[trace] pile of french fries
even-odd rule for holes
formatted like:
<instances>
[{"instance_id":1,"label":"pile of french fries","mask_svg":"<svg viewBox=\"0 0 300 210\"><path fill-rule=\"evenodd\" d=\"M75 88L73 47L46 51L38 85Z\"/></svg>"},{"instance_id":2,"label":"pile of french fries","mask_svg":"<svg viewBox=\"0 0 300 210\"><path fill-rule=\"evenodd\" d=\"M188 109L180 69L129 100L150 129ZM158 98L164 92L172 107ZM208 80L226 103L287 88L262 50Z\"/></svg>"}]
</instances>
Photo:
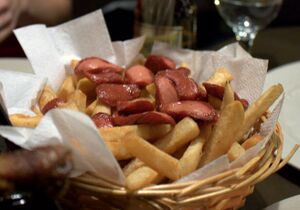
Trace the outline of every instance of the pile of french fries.
<instances>
[{"instance_id":1,"label":"pile of french fries","mask_svg":"<svg viewBox=\"0 0 300 210\"><path fill-rule=\"evenodd\" d=\"M253 129L260 122L260 118L267 112L269 108L283 92L283 88L280 84L272 86L266 91L252 104L245 110L242 105L234 96L234 92L230 83L233 78L231 74L226 69L222 68L216 70L215 74L211 76L207 82L225 87L223 100L208 95L208 101L219 113L219 118L216 123L204 124L200 125L190 117L186 117L181 120L174 126L165 124L151 125L129 125L98 129L106 144L118 161L122 161L123 172L126 178L126 186L128 190L136 190L150 185L174 181L192 172L222 155L227 154L230 162L242 156L246 150L250 148L262 140L262 136L257 131ZM43 117L42 111L46 104L50 101L56 98L62 98L65 102L58 105L57 108L61 108L74 110L85 113L86 115L91 116L100 112L110 114L112 114L112 108L100 102L97 98L95 92L95 85L85 77L79 79L76 75L71 75L66 78L57 92L53 91L50 87L46 86L41 93L38 100L38 104L33 106L32 109L36 114L35 116L28 116L21 114L16 114L10 115L10 120L14 126L35 128ZM155 84L149 84L142 91L142 96L155 101ZM70 65L74 68L78 61L72 61ZM200 83L198 88L203 88ZM125 166L123 161L127 159Z\"/></svg>"}]
</instances>

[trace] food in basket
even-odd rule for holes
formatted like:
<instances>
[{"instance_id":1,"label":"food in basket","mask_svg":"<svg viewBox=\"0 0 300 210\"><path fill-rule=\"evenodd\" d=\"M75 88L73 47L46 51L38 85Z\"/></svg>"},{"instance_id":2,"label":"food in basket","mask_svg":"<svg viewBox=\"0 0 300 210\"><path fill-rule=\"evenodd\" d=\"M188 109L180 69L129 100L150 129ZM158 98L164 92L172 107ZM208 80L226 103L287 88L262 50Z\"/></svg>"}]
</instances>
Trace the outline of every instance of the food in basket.
<instances>
[{"instance_id":1,"label":"food in basket","mask_svg":"<svg viewBox=\"0 0 300 210\"><path fill-rule=\"evenodd\" d=\"M41 93L38 101L38 105L33 107L36 116L27 116L16 114L9 116L14 126L35 127L45 114L50 110L56 108L65 108L83 112L91 117L108 147L114 155L117 160L128 160L128 164L123 167L123 171L126 178L126 185L129 190L134 190L163 181L176 180L188 174L224 154L228 154L230 160L234 160L241 156L246 150L261 140L258 135L251 132L252 128L283 91L282 85L274 85L263 94L249 107L247 100L239 97L231 87L230 82L235 78L224 68L217 69L214 75L202 84L197 84L190 76L190 71L187 66L176 66L174 61L164 56L150 55L142 66L141 62L125 69L100 58L92 57L70 62L75 74L67 76L57 93L46 86Z\"/></svg>"}]
</instances>

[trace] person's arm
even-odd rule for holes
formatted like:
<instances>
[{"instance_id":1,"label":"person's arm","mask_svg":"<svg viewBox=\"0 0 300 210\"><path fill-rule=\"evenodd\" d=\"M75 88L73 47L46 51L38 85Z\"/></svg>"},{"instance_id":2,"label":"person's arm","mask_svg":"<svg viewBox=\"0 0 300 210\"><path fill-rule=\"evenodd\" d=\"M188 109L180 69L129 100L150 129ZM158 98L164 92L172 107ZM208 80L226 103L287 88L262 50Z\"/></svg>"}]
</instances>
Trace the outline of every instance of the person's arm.
<instances>
[{"instance_id":1,"label":"person's arm","mask_svg":"<svg viewBox=\"0 0 300 210\"><path fill-rule=\"evenodd\" d=\"M66 20L71 17L72 11L72 0L0 0L0 42L10 35L13 29L17 26L21 26L34 23L43 23L49 25L54 25Z\"/></svg>"}]
</instances>

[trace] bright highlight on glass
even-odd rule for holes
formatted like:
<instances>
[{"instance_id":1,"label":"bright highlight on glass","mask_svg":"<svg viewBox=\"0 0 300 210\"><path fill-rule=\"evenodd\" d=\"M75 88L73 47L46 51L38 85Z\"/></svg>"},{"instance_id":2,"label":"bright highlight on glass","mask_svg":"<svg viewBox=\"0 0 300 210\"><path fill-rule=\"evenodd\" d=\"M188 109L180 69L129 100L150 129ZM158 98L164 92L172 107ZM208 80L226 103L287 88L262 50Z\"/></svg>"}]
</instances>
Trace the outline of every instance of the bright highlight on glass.
<instances>
[{"instance_id":1,"label":"bright highlight on glass","mask_svg":"<svg viewBox=\"0 0 300 210\"><path fill-rule=\"evenodd\" d=\"M214 3L216 5L221 16L232 29L235 34L237 40L244 46L246 50L250 51L253 45L253 42L259 30L260 30L267 26L277 15L280 9L283 0L215 0Z\"/></svg>"}]
</instances>

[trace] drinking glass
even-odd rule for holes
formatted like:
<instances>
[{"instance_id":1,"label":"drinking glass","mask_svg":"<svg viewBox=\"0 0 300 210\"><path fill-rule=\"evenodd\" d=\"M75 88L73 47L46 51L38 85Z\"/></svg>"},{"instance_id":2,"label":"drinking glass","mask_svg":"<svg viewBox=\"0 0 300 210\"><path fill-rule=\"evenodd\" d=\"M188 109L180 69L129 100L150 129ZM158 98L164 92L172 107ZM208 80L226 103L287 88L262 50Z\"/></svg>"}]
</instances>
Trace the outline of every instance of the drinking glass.
<instances>
[{"instance_id":1,"label":"drinking glass","mask_svg":"<svg viewBox=\"0 0 300 210\"><path fill-rule=\"evenodd\" d=\"M235 34L236 40L240 42L243 47L249 52L250 52L253 45L253 42L259 30L265 28L277 15L280 9L283 0L213 0L221 16L232 29Z\"/></svg>"}]
</instances>

